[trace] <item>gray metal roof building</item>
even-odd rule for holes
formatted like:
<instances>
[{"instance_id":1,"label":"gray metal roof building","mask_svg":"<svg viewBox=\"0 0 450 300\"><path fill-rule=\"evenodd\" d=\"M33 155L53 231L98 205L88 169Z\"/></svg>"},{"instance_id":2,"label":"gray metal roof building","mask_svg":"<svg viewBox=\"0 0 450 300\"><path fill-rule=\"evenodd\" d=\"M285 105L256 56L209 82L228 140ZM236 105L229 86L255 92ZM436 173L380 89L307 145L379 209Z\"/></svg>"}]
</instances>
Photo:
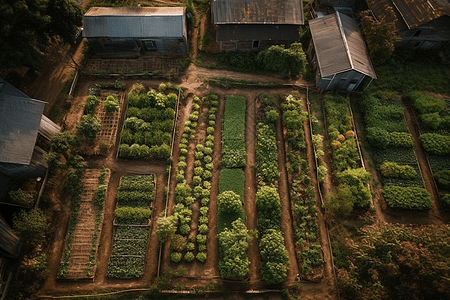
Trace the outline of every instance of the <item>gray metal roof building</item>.
<instances>
[{"instance_id":1,"label":"gray metal roof building","mask_svg":"<svg viewBox=\"0 0 450 300\"><path fill-rule=\"evenodd\" d=\"M92 7L86 13L84 17L84 24L83 37L89 38L96 37L123 38L165 37L181 37L186 36L185 19L186 7Z\"/></svg>"},{"instance_id":2,"label":"gray metal roof building","mask_svg":"<svg viewBox=\"0 0 450 300\"><path fill-rule=\"evenodd\" d=\"M318 80L328 80L327 86L331 87L335 84L330 81L346 79L347 83L341 81L338 85L342 88L347 89L351 81L356 79L355 71L363 75L357 78L358 82L354 87L355 89L365 75L375 79L376 75L374 70L362 35L359 30L358 23L352 18L346 15L336 12L336 13L309 21L312 38L312 43L314 47L316 66L314 66L320 74ZM337 74L345 74L343 78ZM351 74L345 72L352 72Z\"/></svg>"},{"instance_id":3,"label":"gray metal roof building","mask_svg":"<svg viewBox=\"0 0 450 300\"><path fill-rule=\"evenodd\" d=\"M212 0L212 20L214 24L280 24L303 25L304 23L303 5L301 0L274 0L270 1L264 0Z\"/></svg>"},{"instance_id":4,"label":"gray metal roof building","mask_svg":"<svg viewBox=\"0 0 450 300\"><path fill-rule=\"evenodd\" d=\"M376 78L375 72L371 63L363 37L359 30L357 22L352 18L337 12L337 13L309 21L312 38L316 51L320 71L322 76L327 76L353 69L371 77Z\"/></svg>"}]
</instances>

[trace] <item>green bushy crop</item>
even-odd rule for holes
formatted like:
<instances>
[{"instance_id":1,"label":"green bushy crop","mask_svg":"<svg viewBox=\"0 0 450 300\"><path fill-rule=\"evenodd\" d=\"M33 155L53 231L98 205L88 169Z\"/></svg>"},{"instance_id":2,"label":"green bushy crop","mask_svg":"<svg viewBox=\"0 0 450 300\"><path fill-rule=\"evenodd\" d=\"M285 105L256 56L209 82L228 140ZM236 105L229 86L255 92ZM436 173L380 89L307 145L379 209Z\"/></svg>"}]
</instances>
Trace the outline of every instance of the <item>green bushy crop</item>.
<instances>
[{"instance_id":1,"label":"green bushy crop","mask_svg":"<svg viewBox=\"0 0 450 300\"><path fill-rule=\"evenodd\" d=\"M445 108L445 104L444 100L432 97L421 92L417 91L413 91L406 95L405 99L410 102L415 109L421 114L440 113Z\"/></svg>"},{"instance_id":2,"label":"green bushy crop","mask_svg":"<svg viewBox=\"0 0 450 300\"><path fill-rule=\"evenodd\" d=\"M223 152L222 162L224 166L231 168L246 166L245 132L245 122L246 100L244 97L227 95L226 98L223 126L222 136L223 148L222 152Z\"/></svg>"},{"instance_id":3,"label":"green bushy crop","mask_svg":"<svg viewBox=\"0 0 450 300\"><path fill-rule=\"evenodd\" d=\"M417 187L386 186L385 186L382 191L384 197L388 205L393 208L397 208L413 210L426 210L431 208L431 197L427 190L423 188Z\"/></svg>"},{"instance_id":4,"label":"green bushy crop","mask_svg":"<svg viewBox=\"0 0 450 300\"><path fill-rule=\"evenodd\" d=\"M426 151L430 154L435 155L439 155L441 156L450 154L450 136L446 136L434 133L425 133L420 135L420 140L425 150Z\"/></svg>"}]
</instances>

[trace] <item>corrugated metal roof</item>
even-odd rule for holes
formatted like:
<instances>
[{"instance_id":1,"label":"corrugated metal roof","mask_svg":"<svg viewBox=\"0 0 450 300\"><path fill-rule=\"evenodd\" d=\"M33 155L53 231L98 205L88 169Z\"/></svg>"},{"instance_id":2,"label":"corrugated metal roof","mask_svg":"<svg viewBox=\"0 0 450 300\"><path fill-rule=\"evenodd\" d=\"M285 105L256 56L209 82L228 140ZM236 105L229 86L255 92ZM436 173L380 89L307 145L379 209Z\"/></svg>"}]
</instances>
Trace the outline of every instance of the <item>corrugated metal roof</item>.
<instances>
[{"instance_id":1,"label":"corrugated metal roof","mask_svg":"<svg viewBox=\"0 0 450 300\"><path fill-rule=\"evenodd\" d=\"M3 86L0 92L0 162L22 164L28 165L31 160L44 108L45 102L32 99L26 96L4 80L0 78L0 82Z\"/></svg>"},{"instance_id":2,"label":"corrugated metal roof","mask_svg":"<svg viewBox=\"0 0 450 300\"><path fill-rule=\"evenodd\" d=\"M299 35L298 26L294 25L288 25L280 24L282 25L268 24L226 24L219 26L217 32L217 41L246 40L280 40L295 41L299 40Z\"/></svg>"},{"instance_id":3,"label":"corrugated metal roof","mask_svg":"<svg viewBox=\"0 0 450 300\"><path fill-rule=\"evenodd\" d=\"M84 24L83 37L91 38L94 37L127 38L134 37L136 38L157 37L183 37L185 30L185 7L92 7L86 13L84 17Z\"/></svg>"},{"instance_id":4,"label":"corrugated metal roof","mask_svg":"<svg viewBox=\"0 0 450 300\"><path fill-rule=\"evenodd\" d=\"M43 136L49 140L53 137L54 134L58 133L61 129L61 127L60 126L56 124L47 117L44 115L43 114L40 123L39 131L38 132Z\"/></svg>"},{"instance_id":5,"label":"corrugated metal roof","mask_svg":"<svg viewBox=\"0 0 450 300\"><path fill-rule=\"evenodd\" d=\"M212 0L212 14L214 24L238 24L242 23L253 24L280 24L303 25L304 21L303 5L301 0Z\"/></svg>"},{"instance_id":6,"label":"corrugated metal roof","mask_svg":"<svg viewBox=\"0 0 450 300\"><path fill-rule=\"evenodd\" d=\"M450 3L446 0L366 0L369 7L372 11L377 19L378 19L385 13L387 6L391 6L396 13L399 20L396 25L399 30L410 29L438 18L444 15L450 15Z\"/></svg>"},{"instance_id":7,"label":"corrugated metal roof","mask_svg":"<svg viewBox=\"0 0 450 300\"><path fill-rule=\"evenodd\" d=\"M334 14L308 21L309 24L320 70L321 76L325 77L352 69L371 77L376 78L375 72L371 63L365 43L361 33L358 27L358 23L353 18L337 12Z\"/></svg>"}]
</instances>

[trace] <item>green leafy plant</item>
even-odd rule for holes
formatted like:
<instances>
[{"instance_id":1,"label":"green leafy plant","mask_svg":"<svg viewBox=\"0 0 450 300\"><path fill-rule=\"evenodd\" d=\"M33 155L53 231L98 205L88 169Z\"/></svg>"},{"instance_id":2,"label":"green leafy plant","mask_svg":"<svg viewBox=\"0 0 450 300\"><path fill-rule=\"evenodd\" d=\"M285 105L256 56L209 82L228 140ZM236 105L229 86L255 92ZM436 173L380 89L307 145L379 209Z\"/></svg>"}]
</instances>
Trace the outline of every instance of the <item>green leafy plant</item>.
<instances>
[{"instance_id":1,"label":"green leafy plant","mask_svg":"<svg viewBox=\"0 0 450 300\"><path fill-rule=\"evenodd\" d=\"M104 111L108 114L110 114L116 111L118 111L119 107L119 105L118 96L115 94L112 94L108 95L104 103Z\"/></svg>"},{"instance_id":2,"label":"green leafy plant","mask_svg":"<svg viewBox=\"0 0 450 300\"><path fill-rule=\"evenodd\" d=\"M384 197L388 205L393 208L397 208L415 210L425 210L431 208L431 197L427 190L423 188L415 187L388 186L385 186L382 191Z\"/></svg>"}]
</instances>

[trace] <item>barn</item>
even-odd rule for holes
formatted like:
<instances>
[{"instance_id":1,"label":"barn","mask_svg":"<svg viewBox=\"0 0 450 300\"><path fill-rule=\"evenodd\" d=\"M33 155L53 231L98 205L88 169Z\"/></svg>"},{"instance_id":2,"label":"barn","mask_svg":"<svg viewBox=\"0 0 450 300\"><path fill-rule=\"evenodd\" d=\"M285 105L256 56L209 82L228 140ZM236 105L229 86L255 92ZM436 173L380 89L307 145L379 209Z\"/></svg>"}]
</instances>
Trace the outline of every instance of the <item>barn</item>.
<instances>
[{"instance_id":1,"label":"barn","mask_svg":"<svg viewBox=\"0 0 450 300\"><path fill-rule=\"evenodd\" d=\"M84 14L84 24L83 37L87 38L93 51L97 56L107 58L138 57L146 53L151 53L174 54L184 55L188 53L188 45L186 21L186 7L92 7Z\"/></svg>"},{"instance_id":2,"label":"barn","mask_svg":"<svg viewBox=\"0 0 450 300\"><path fill-rule=\"evenodd\" d=\"M60 131L60 127L42 114L46 103L39 100L32 99L24 94L0 77L0 174L3 182L7 178L29 178L44 177L46 172L47 166L45 159L46 152L38 146L40 139L50 140L53 135Z\"/></svg>"},{"instance_id":3,"label":"barn","mask_svg":"<svg viewBox=\"0 0 450 300\"><path fill-rule=\"evenodd\" d=\"M338 90L355 91L366 76L376 80L376 76L362 35L355 19L337 11L333 14L311 20L309 22L312 38L307 52L315 75L316 83L316 88L323 90Z\"/></svg>"},{"instance_id":4,"label":"barn","mask_svg":"<svg viewBox=\"0 0 450 300\"><path fill-rule=\"evenodd\" d=\"M220 46L220 51L247 51L258 50L262 47L278 44L289 44L299 40L299 27L304 24L303 6L302 1L294 0L274 0L270 1L260 0L212 0L211 5L211 13L212 23L216 26L217 32L216 39Z\"/></svg>"},{"instance_id":5,"label":"barn","mask_svg":"<svg viewBox=\"0 0 450 300\"><path fill-rule=\"evenodd\" d=\"M398 19L396 25L401 40L394 46L399 47L406 47L410 49L430 50L431 49L442 49L450 45L450 4L448 0L366 0L368 6L376 19L380 19L385 12L387 6L391 6L396 14Z\"/></svg>"}]
</instances>

